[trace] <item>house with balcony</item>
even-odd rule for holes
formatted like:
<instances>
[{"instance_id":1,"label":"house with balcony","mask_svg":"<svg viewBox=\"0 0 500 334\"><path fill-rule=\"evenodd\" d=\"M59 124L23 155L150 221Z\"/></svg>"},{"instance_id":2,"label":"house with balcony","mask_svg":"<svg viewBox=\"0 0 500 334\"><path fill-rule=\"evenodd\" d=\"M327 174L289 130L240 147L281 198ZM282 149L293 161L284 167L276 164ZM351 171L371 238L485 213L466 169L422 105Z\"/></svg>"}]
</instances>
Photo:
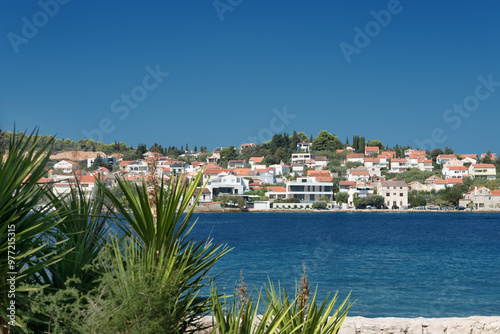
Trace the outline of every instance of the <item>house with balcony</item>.
<instances>
[{"instance_id":1,"label":"house with balcony","mask_svg":"<svg viewBox=\"0 0 500 334\"><path fill-rule=\"evenodd\" d=\"M361 168L349 169L348 169L346 174L347 178L348 181L363 182L368 182L370 178L370 175L368 170L364 167L359 167Z\"/></svg>"},{"instance_id":2,"label":"house with balcony","mask_svg":"<svg viewBox=\"0 0 500 334\"><path fill-rule=\"evenodd\" d=\"M491 164L471 164L469 168L469 175L473 178L495 179L496 179L496 169L495 165Z\"/></svg>"},{"instance_id":3,"label":"house with balcony","mask_svg":"<svg viewBox=\"0 0 500 334\"><path fill-rule=\"evenodd\" d=\"M308 152L310 151L311 143L309 142L301 142L297 143L297 150L305 151Z\"/></svg>"},{"instance_id":4,"label":"house with balcony","mask_svg":"<svg viewBox=\"0 0 500 334\"><path fill-rule=\"evenodd\" d=\"M380 148L377 146L365 146L365 156L377 156L380 152Z\"/></svg>"},{"instance_id":5,"label":"house with balcony","mask_svg":"<svg viewBox=\"0 0 500 334\"><path fill-rule=\"evenodd\" d=\"M148 169L148 165L146 161L142 159L138 160L131 161L127 164L127 168L126 172L133 173L146 173Z\"/></svg>"},{"instance_id":6,"label":"house with balcony","mask_svg":"<svg viewBox=\"0 0 500 334\"><path fill-rule=\"evenodd\" d=\"M333 197L333 182L318 182L315 178L303 177L304 178L299 178L295 181L291 181L286 184L286 198L297 198L303 201L310 202L319 201L320 198L325 197L331 201Z\"/></svg>"},{"instance_id":7,"label":"house with balcony","mask_svg":"<svg viewBox=\"0 0 500 334\"><path fill-rule=\"evenodd\" d=\"M463 178L464 175L469 175L469 169L462 165L459 165L455 166L451 165L449 166L445 164L445 165L442 170L443 175L447 178Z\"/></svg>"},{"instance_id":8,"label":"house with balcony","mask_svg":"<svg viewBox=\"0 0 500 334\"><path fill-rule=\"evenodd\" d=\"M365 155L362 153L350 153L346 154L346 162L358 162L362 164L364 164Z\"/></svg>"},{"instance_id":9,"label":"house with balcony","mask_svg":"<svg viewBox=\"0 0 500 334\"><path fill-rule=\"evenodd\" d=\"M62 160L53 165L53 169L57 169L61 170L64 174L69 174L77 170L78 166L78 164L72 161L66 160Z\"/></svg>"},{"instance_id":10,"label":"house with balcony","mask_svg":"<svg viewBox=\"0 0 500 334\"><path fill-rule=\"evenodd\" d=\"M447 154L442 154L437 156L436 161L437 164L443 164L451 160L456 159L456 156L454 154L450 154L446 155Z\"/></svg>"},{"instance_id":11,"label":"house with balcony","mask_svg":"<svg viewBox=\"0 0 500 334\"><path fill-rule=\"evenodd\" d=\"M391 163L391 167L390 172L395 173L400 173L406 171L408 168L407 163L407 159L401 158L391 158L390 163Z\"/></svg>"},{"instance_id":12,"label":"house with balcony","mask_svg":"<svg viewBox=\"0 0 500 334\"><path fill-rule=\"evenodd\" d=\"M209 190L213 197L216 197L222 194L235 195L242 195L249 190L249 180L239 176L232 174L222 175L208 180L206 188Z\"/></svg>"}]
</instances>

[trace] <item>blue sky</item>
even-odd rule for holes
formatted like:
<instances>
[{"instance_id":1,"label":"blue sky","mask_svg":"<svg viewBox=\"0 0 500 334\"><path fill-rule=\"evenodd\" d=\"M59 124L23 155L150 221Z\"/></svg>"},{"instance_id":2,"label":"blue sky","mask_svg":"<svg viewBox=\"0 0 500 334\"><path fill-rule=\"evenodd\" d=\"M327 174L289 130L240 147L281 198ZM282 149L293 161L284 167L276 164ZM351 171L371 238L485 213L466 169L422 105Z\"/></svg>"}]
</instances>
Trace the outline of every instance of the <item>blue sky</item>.
<instances>
[{"instance_id":1,"label":"blue sky","mask_svg":"<svg viewBox=\"0 0 500 334\"><path fill-rule=\"evenodd\" d=\"M420 0L382 1L264 1L232 0L200 1L93 1L43 0L4 2L0 15L0 126L1 130L28 129L39 126L42 133L75 140L90 137L106 142L123 141L130 145L159 143L164 146L203 145L209 148L269 140L274 132L298 130L316 136L321 129L335 134L343 141L357 134L391 145L409 145L423 149L449 146L462 153L499 152L498 127L500 118L500 2L494 0L433 2Z\"/></svg>"}]
</instances>

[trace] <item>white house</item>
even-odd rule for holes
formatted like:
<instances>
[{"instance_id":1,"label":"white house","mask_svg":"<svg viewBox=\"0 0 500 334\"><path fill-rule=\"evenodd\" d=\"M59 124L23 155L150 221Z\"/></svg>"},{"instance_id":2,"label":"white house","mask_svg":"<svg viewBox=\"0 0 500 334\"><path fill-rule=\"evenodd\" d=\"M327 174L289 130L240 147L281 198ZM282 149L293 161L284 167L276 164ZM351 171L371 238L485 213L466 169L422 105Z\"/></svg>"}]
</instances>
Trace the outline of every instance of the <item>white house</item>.
<instances>
[{"instance_id":1,"label":"white house","mask_svg":"<svg viewBox=\"0 0 500 334\"><path fill-rule=\"evenodd\" d=\"M246 168L248 167L246 161L247 160L230 160L228 163L228 168L234 169L235 168Z\"/></svg>"},{"instance_id":2,"label":"white house","mask_svg":"<svg viewBox=\"0 0 500 334\"><path fill-rule=\"evenodd\" d=\"M148 165L146 161L141 159L142 160L137 160L129 162L127 166L127 172L136 173L143 173L147 172L148 168Z\"/></svg>"},{"instance_id":3,"label":"white house","mask_svg":"<svg viewBox=\"0 0 500 334\"><path fill-rule=\"evenodd\" d=\"M313 156L311 153L293 153L291 159L291 164L294 165L305 165L307 160L312 160Z\"/></svg>"},{"instance_id":4,"label":"white house","mask_svg":"<svg viewBox=\"0 0 500 334\"><path fill-rule=\"evenodd\" d=\"M318 201L321 197L325 197L332 201L333 195L333 182L317 182L315 178L303 177L305 178L299 178L295 181L291 181L286 184L286 198L297 198L303 201Z\"/></svg>"},{"instance_id":5,"label":"white house","mask_svg":"<svg viewBox=\"0 0 500 334\"><path fill-rule=\"evenodd\" d=\"M307 142L299 142L301 143L297 143L297 150L301 150L304 151L309 152L310 150L311 143Z\"/></svg>"},{"instance_id":6,"label":"white house","mask_svg":"<svg viewBox=\"0 0 500 334\"><path fill-rule=\"evenodd\" d=\"M269 166L275 169L274 170L275 175L286 175L290 174L290 170L289 166L282 164L276 164Z\"/></svg>"},{"instance_id":7,"label":"white house","mask_svg":"<svg viewBox=\"0 0 500 334\"><path fill-rule=\"evenodd\" d=\"M115 165L117 164L116 157L112 156L104 156L106 157L101 157L102 161L106 163L110 163L111 165ZM95 158L91 158L87 159L87 168L91 167L95 160Z\"/></svg>"},{"instance_id":8,"label":"white house","mask_svg":"<svg viewBox=\"0 0 500 334\"><path fill-rule=\"evenodd\" d=\"M436 161L437 164L443 164L451 160L456 159L456 156L453 154L445 155L447 154L442 154L437 156Z\"/></svg>"},{"instance_id":9,"label":"white house","mask_svg":"<svg viewBox=\"0 0 500 334\"><path fill-rule=\"evenodd\" d=\"M346 154L346 161L349 162L359 162L363 164L364 164L365 155L362 153L348 153L350 154Z\"/></svg>"},{"instance_id":10,"label":"white house","mask_svg":"<svg viewBox=\"0 0 500 334\"><path fill-rule=\"evenodd\" d=\"M364 169L351 169L347 170L347 181L364 182L368 182L368 181L370 177L369 171L367 169L363 168Z\"/></svg>"},{"instance_id":11,"label":"white house","mask_svg":"<svg viewBox=\"0 0 500 334\"><path fill-rule=\"evenodd\" d=\"M377 194L384 197L384 200L387 206L390 208L394 205L399 206L399 207L408 205L408 194L409 186L403 181L381 181L378 189Z\"/></svg>"},{"instance_id":12,"label":"white house","mask_svg":"<svg viewBox=\"0 0 500 334\"><path fill-rule=\"evenodd\" d=\"M393 173L398 173L406 171L408 169L407 160L403 158L393 158L390 160L391 164L391 170L389 170Z\"/></svg>"},{"instance_id":13,"label":"white house","mask_svg":"<svg viewBox=\"0 0 500 334\"><path fill-rule=\"evenodd\" d=\"M266 165L261 162L264 160L264 157L252 157L249 159L249 163L250 165L252 170L259 169L265 169L266 167Z\"/></svg>"},{"instance_id":14,"label":"white house","mask_svg":"<svg viewBox=\"0 0 500 334\"><path fill-rule=\"evenodd\" d=\"M67 174L71 173L77 169L78 164L72 161L62 160L53 165L53 169L58 169L62 170L63 173Z\"/></svg>"},{"instance_id":15,"label":"white house","mask_svg":"<svg viewBox=\"0 0 500 334\"><path fill-rule=\"evenodd\" d=\"M378 155L380 151L380 148L377 146L365 146L365 156L374 155Z\"/></svg>"},{"instance_id":16,"label":"white house","mask_svg":"<svg viewBox=\"0 0 500 334\"><path fill-rule=\"evenodd\" d=\"M447 178L461 178L465 175L469 175L469 171L465 166L461 165L454 166L452 165L449 166L445 164L445 165L442 170L443 175Z\"/></svg>"},{"instance_id":17,"label":"white house","mask_svg":"<svg viewBox=\"0 0 500 334\"><path fill-rule=\"evenodd\" d=\"M348 201L348 205L351 207L354 206L354 196L356 196L359 198L365 197L374 193L374 189L373 186L366 184L356 184L358 185L350 186L347 191L349 195Z\"/></svg>"},{"instance_id":18,"label":"white house","mask_svg":"<svg viewBox=\"0 0 500 334\"><path fill-rule=\"evenodd\" d=\"M213 197L215 197L221 194L240 195L244 194L245 192L249 190L249 180L243 178L232 174L224 175L208 180L206 188L209 189Z\"/></svg>"}]
</instances>

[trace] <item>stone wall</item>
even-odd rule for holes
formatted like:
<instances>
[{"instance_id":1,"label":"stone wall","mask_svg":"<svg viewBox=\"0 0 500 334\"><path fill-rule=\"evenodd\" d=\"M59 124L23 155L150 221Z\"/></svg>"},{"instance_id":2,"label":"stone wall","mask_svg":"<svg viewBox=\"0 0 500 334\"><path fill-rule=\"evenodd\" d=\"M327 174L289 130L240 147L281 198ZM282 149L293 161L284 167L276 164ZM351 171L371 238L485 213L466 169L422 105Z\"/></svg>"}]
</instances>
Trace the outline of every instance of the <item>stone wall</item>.
<instances>
[{"instance_id":1,"label":"stone wall","mask_svg":"<svg viewBox=\"0 0 500 334\"><path fill-rule=\"evenodd\" d=\"M338 334L395 334L399 333L404 334L495 334L500 334L500 317L483 317L476 316L465 318L376 318L348 317L344 322Z\"/></svg>"}]
</instances>

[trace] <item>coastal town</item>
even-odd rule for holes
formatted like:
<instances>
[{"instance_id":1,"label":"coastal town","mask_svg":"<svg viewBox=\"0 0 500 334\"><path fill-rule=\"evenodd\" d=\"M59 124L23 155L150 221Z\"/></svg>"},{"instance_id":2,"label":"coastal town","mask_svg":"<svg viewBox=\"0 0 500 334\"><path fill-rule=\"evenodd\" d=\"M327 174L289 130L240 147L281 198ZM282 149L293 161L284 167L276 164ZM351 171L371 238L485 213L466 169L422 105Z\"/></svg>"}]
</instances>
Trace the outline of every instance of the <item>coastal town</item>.
<instances>
[{"instance_id":1,"label":"coastal town","mask_svg":"<svg viewBox=\"0 0 500 334\"><path fill-rule=\"evenodd\" d=\"M322 131L318 137L309 141L298 141L288 156L281 154L281 160L277 161L278 149L272 158L252 153L259 152L259 144L246 143L237 147L217 147L213 151L183 150L176 157L149 149L139 159L125 160L123 154L116 153L69 151L50 156L54 163L40 183L49 183L56 194L67 194L77 181L90 197L96 189L97 179L101 179L106 187L113 188L118 177L139 184L145 174L152 173L167 184L171 178L194 179L198 173L203 173L203 183L199 186L200 195L196 205L198 211L220 211L222 207L227 208L251 210L310 210L314 209L345 210L383 209L390 210L491 210L500 209L500 192L497 177L499 172L497 154L489 152L479 154L453 153L451 149L427 151L399 147L395 150L382 146L380 141L360 142L358 137L354 136L355 145L341 144L342 148L318 150L318 139L327 131Z\"/></svg>"}]
</instances>

